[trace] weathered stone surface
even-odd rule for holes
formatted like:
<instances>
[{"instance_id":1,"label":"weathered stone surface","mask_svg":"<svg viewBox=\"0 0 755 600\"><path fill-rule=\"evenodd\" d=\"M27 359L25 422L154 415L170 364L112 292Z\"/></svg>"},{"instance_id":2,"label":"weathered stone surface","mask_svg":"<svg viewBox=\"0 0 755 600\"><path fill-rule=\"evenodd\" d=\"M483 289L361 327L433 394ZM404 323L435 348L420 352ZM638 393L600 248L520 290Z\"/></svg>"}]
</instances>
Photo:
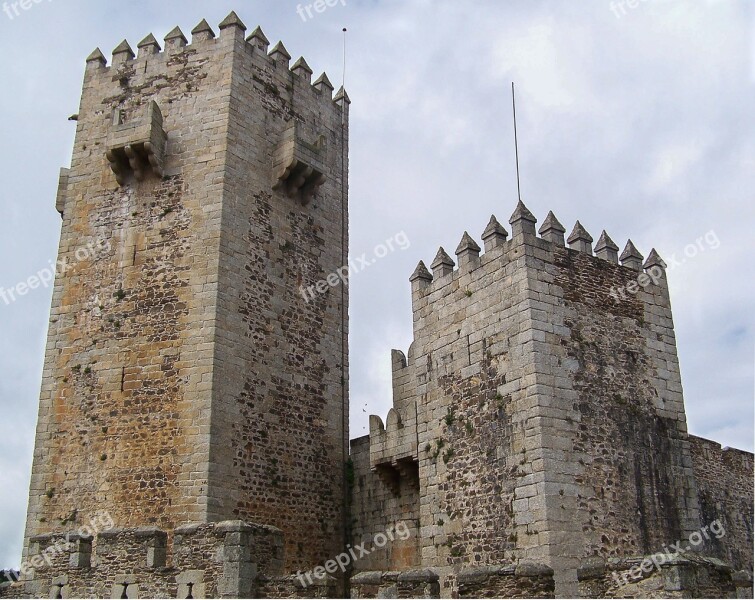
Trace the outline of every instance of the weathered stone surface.
<instances>
[{"instance_id":1,"label":"weathered stone surface","mask_svg":"<svg viewBox=\"0 0 755 600\"><path fill-rule=\"evenodd\" d=\"M521 202L512 217L514 238L488 250L471 269L449 271L412 287L414 339L405 360L393 363L393 437L385 437L391 426L376 428L352 444L356 483L353 489L353 543L367 541L401 518L420 523L412 532L417 554L406 555L383 550L355 564L356 571L420 567L433 568L441 574L441 590L454 590L451 568L476 568L503 563L520 564L519 576L526 573L528 560L552 567L559 595L577 594L579 583L603 572L602 562L613 556L635 556L660 550L677 540L686 540L707 523L701 515L693 462L705 471L714 470L691 455L666 277L653 278L591 254L591 237L578 223L570 240L575 249L533 236L535 219ZM401 455L402 441L417 438L419 488L403 484L401 477L388 478L375 461L365 460L378 449L388 465ZM752 547L745 528L752 523L751 481L736 501L711 496L709 503L735 515L743 512L742 530L732 523L732 547ZM732 474L725 482L724 491L744 486L744 473L753 473L738 454ZM641 270L641 256L630 242L622 257L626 265ZM739 557L721 555L751 568L752 557L741 551ZM553 216L543 232L564 235ZM599 242L600 251L617 249L605 233ZM432 265L439 270L450 262L440 255Z\"/></svg>"},{"instance_id":2,"label":"weathered stone surface","mask_svg":"<svg viewBox=\"0 0 755 600\"><path fill-rule=\"evenodd\" d=\"M344 548L345 465L348 459L348 292L342 284L303 294L345 264L348 244L348 103L339 103L255 48L265 41L260 29L245 42L243 23L232 13L221 25L219 38L205 21L195 28L191 45L177 28L166 37L166 52L148 35L136 59L126 41L115 50L116 66L107 68L99 51L89 57L71 166L62 176L57 206L63 214L59 258L72 266L56 278L42 388L25 546L35 534L75 529L105 510L118 529L152 526L168 532L167 558L156 545L149 555L154 566L176 554L172 539L203 532L201 523L238 519L276 526L287 547L256 565L269 575L311 568L337 555ZM168 141L161 169L119 170L119 184L104 158L112 128L138 122L151 103L159 104ZM294 121L303 140L316 141L321 151L318 165L325 179L306 205L272 189L273 175L270 157ZM239 566L227 590L234 595L251 575L248 567ZM125 549L126 538L106 534L102 537ZM192 521L201 525L185 530L175 528ZM222 535L252 535L240 530ZM121 146L128 159L128 139Z\"/></svg>"}]
</instances>

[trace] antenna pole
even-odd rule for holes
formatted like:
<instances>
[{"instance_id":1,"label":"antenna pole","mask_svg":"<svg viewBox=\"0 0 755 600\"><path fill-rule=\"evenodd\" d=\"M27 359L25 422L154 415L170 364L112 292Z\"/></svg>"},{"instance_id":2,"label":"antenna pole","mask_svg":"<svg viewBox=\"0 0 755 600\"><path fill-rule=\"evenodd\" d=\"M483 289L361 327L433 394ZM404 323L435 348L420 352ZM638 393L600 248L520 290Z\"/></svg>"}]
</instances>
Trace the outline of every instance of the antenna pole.
<instances>
[{"instance_id":1,"label":"antenna pole","mask_svg":"<svg viewBox=\"0 0 755 600\"><path fill-rule=\"evenodd\" d=\"M511 85L512 97L513 118L514 132L515 151L516 161L516 166L517 186L518 198L521 202L520 177L518 149L517 129L516 120L515 92L514 84L513 81Z\"/></svg>"},{"instance_id":2,"label":"antenna pole","mask_svg":"<svg viewBox=\"0 0 755 600\"><path fill-rule=\"evenodd\" d=\"M345 26L342 31L343 31L343 62L342 81L342 85L345 90L346 70L346 55L347 29Z\"/></svg>"},{"instance_id":3,"label":"antenna pole","mask_svg":"<svg viewBox=\"0 0 755 600\"><path fill-rule=\"evenodd\" d=\"M346 63L347 41L347 29L345 26L342 30L343 34L343 58L342 81L342 88L345 92L346 70ZM345 109L342 113L342 128L345 124Z\"/></svg>"}]
</instances>

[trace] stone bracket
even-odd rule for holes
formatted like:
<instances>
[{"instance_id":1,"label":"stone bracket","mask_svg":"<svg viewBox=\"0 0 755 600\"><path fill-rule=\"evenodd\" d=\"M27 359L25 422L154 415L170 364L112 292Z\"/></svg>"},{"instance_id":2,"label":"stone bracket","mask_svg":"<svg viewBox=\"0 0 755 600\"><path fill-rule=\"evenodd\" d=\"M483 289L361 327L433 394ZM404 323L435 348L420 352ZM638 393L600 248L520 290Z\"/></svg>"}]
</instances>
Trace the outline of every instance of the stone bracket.
<instances>
[{"instance_id":1,"label":"stone bracket","mask_svg":"<svg viewBox=\"0 0 755 600\"><path fill-rule=\"evenodd\" d=\"M119 185L124 186L131 174L138 181L142 181L150 171L160 178L164 177L164 165L167 142L167 135L163 127L163 117L159 107L155 101L150 101L140 118L125 121L125 111L116 109L113 115L113 121L108 137L106 157Z\"/></svg>"},{"instance_id":2,"label":"stone bracket","mask_svg":"<svg viewBox=\"0 0 755 600\"><path fill-rule=\"evenodd\" d=\"M290 198L297 199L304 205L308 204L314 196L320 186L326 182L325 169L325 139L322 135L313 143L304 142L298 123L294 122L283 134L283 139L274 151L273 158L273 178L272 189L284 193Z\"/></svg>"}]
</instances>

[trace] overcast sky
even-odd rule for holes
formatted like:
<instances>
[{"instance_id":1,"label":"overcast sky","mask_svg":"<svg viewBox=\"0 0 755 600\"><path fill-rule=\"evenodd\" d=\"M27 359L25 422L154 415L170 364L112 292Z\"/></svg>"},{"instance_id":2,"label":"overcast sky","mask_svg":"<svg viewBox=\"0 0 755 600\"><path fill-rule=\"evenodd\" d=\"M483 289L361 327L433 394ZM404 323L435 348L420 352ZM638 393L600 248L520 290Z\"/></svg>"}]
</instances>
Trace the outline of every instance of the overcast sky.
<instances>
[{"instance_id":1,"label":"overcast sky","mask_svg":"<svg viewBox=\"0 0 755 600\"><path fill-rule=\"evenodd\" d=\"M430 262L441 244L451 253L466 229L477 241L492 212L506 224L516 200L509 82L516 81L523 198L540 223L551 209L569 230L578 218L596 240L604 227L620 247L630 237L646 257L651 247L679 262L669 277L690 432L739 448L753 450L754 325L755 129L755 1L645 0L633 8L618 0L514 1L345 0L310 19L297 13L296 0L143 1L43 0L26 10L0 12L0 127L2 132L0 148L0 287L11 288L55 259L61 226L54 204L59 167L69 165L75 125L66 118L77 111L85 57L98 45L107 56L125 36L133 47L150 31L160 40L177 24L187 33L204 17L215 27L234 8L250 29L260 24L272 43L281 38L294 58L303 54L316 74L326 70L334 83L342 79L342 27L349 27L347 89L351 98L351 254L358 255L403 232L412 244L407 250L393 252L353 278L351 286L351 438L366 434L368 413L384 416L390 407L390 348L407 349L411 339L411 310L408 278L420 258ZM0 396L3 412L0 440L0 568L19 565L50 296L50 288L34 290L10 306L0 300Z\"/></svg>"}]
</instances>

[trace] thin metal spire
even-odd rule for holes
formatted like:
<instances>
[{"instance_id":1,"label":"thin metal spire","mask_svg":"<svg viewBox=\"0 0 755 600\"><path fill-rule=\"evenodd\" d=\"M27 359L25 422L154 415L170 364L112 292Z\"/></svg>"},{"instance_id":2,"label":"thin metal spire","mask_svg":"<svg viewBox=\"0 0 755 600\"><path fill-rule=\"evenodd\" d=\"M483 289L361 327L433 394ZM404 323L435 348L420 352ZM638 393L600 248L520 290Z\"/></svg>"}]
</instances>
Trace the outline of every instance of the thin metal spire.
<instances>
[{"instance_id":1,"label":"thin metal spire","mask_svg":"<svg viewBox=\"0 0 755 600\"><path fill-rule=\"evenodd\" d=\"M345 26L342 31L343 31L343 64L342 81L342 85L345 90L346 72L346 52L347 48L346 44L347 40L347 29Z\"/></svg>"},{"instance_id":2,"label":"thin metal spire","mask_svg":"<svg viewBox=\"0 0 755 600\"><path fill-rule=\"evenodd\" d=\"M517 184L518 200L522 201L521 200L520 175L517 134L516 113L515 96L515 92L514 81L511 85L512 97L513 116L514 132L515 151L516 161L516 170Z\"/></svg>"}]
</instances>

